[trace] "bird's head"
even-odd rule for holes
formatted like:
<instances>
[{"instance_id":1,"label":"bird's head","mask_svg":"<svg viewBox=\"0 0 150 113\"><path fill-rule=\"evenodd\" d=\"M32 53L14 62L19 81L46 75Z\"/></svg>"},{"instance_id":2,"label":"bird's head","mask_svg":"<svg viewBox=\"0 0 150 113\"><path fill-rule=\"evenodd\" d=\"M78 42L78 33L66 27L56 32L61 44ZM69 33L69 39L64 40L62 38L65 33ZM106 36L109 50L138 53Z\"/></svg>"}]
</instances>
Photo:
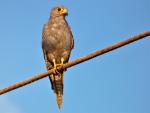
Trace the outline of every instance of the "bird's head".
<instances>
[{"instance_id":1,"label":"bird's head","mask_svg":"<svg viewBox=\"0 0 150 113\"><path fill-rule=\"evenodd\" d=\"M56 6L58 7L54 7L51 11L51 17L56 17L61 16L66 17L64 16L68 15L68 9L66 7L62 6Z\"/></svg>"}]
</instances>

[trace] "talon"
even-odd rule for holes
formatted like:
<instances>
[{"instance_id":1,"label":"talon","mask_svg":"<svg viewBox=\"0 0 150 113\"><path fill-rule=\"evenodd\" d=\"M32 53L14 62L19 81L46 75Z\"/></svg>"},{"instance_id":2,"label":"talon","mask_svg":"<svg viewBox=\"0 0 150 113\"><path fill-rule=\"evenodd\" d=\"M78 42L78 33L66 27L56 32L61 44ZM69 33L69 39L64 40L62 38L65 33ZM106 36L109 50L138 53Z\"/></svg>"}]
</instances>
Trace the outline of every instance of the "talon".
<instances>
[{"instance_id":1,"label":"talon","mask_svg":"<svg viewBox=\"0 0 150 113\"><path fill-rule=\"evenodd\" d=\"M64 63L64 58L61 58L61 63L60 64L56 64L56 60L54 58L53 61L53 65L54 65L53 69L53 73L56 74L61 73L58 71L60 67L63 67Z\"/></svg>"},{"instance_id":2,"label":"talon","mask_svg":"<svg viewBox=\"0 0 150 113\"><path fill-rule=\"evenodd\" d=\"M54 75L58 73L58 71L57 70L53 68L52 70L54 74Z\"/></svg>"},{"instance_id":3,"label":"talon","mask_svg":"<svg viewBox=\"0 0 150 113\"><path fill-rule=\"evenodd\" d=\"M57 68L57 65L55 59L53 59L54 68L53 69L54 74L60 73L59 72Z\"/></svg>"}]
</instances>

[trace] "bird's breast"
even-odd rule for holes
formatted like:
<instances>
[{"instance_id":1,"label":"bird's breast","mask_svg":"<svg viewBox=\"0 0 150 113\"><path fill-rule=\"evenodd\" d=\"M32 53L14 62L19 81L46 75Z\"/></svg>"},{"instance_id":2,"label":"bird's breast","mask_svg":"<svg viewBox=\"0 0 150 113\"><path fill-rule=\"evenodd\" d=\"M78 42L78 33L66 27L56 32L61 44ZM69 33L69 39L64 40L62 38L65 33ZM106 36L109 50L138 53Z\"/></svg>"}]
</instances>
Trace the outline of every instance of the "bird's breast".
<instances>
[{"instance_id":1,"label":"bird's breast","mask_svg":"<svg viewBox=\"0 0 150 113\"><path fill-rule=\"evenodd\" d=\"M46 44L47 49L55 50L62 49L60 50L66 49L70 47L70 39L69 41L70 35L69 36L68 31L65 29L61 29L54 27L56 28L52 27L48 35L49 36L45 38L47 38L45 42Z\"/></svg>"}]
</instances>

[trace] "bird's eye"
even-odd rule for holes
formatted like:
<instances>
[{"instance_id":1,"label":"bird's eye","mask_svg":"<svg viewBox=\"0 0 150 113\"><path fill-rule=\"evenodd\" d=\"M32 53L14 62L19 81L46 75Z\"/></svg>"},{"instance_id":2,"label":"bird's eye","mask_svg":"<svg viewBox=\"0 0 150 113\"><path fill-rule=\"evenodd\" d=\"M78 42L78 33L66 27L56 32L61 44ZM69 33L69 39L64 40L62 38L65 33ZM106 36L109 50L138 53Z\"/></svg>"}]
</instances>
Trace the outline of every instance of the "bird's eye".
<instances>
[{"instance_id":1,"label":"bird's eye","mask_svg":"<svg viewBox=\"0 0 150 113\"><path fill-rule=\"evenodd\" d=\"M61 11L61 8L56 9L59 11Z\"/></svg>"}]
</instances>

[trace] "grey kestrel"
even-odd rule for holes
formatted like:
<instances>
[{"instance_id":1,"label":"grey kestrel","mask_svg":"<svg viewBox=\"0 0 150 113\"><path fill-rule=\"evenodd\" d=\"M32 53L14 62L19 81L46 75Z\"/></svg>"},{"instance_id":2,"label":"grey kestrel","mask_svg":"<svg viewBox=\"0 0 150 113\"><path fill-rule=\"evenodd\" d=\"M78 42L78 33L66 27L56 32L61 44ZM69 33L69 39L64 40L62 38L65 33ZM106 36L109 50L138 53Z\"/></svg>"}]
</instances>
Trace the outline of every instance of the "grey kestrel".
<instances>
[{"instance_id":1,"label":"grey kestrel","mask_svg":"<svg viewBox=\"0 0 150 113\"><path fill-rule=\"evenodd\" d=\"M42 36L42 47L45 61L47 69L48 70L54 69L55 71L55 73L51 75L49 75L49 78L51 83L52 89L56 95L56 97L57 103L59 108L61 108L63 99L63 76L64 78L63 73L65 71L59 71L57 70L57 66L63 65L63 64L68 62L71 52L72 48L73 50L74 43L73 36L70 28L65 18L66 15L68 15L68 11L66 7L62 6L56 6L58 7L54 7L51 11L50 17L48 21L44 26Z\"/></svg>"}]
</instances>

